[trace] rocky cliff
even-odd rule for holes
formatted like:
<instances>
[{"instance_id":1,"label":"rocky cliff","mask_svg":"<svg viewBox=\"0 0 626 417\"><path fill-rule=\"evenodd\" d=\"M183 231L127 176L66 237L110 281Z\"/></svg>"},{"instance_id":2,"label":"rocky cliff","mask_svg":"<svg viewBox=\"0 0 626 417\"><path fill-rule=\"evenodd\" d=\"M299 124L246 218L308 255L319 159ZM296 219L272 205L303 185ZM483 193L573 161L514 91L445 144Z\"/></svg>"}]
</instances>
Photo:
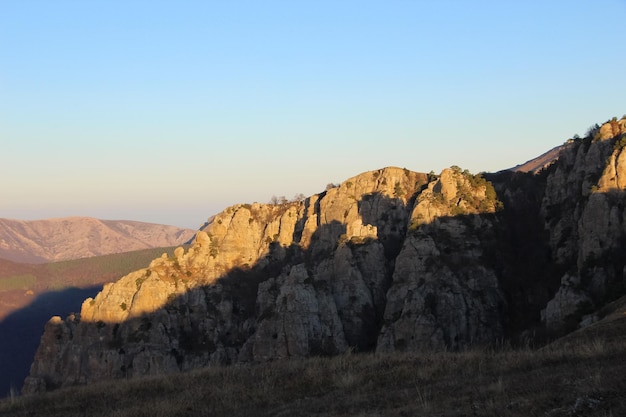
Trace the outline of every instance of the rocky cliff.
<instances>
[{"instance_id":1,"label":"rocky cliff","mask_svg":"<svg viewBox=\"0 0 626 417\"><path fill-rule=\"evenodd\" d=\"M568 151L563 154L547 179L546 189L542 203L542 213L545 223L553 262L564 270L558 291L542 313L546 324L551 327L573 327L580 319L589 324L598 318L593 313L598 307L624 293L626 285L624 268L626 264L626 196L624 191L626 186L626 119L613 119L597 129L584 139L572 143Z\"/></svg>"},{"instance_id":2,"label":"rocky cliff","mask_svg":"<svg viewBox=\"0 0 626 417\"><path fill-rule=\"evenodd\" d=\"M594 308L624 291L624 217L622 189L626 183L626 155L622 156L624 121L612 120L583 139L570 141L561 151L557 160L539 173L504 172L484 177L453 167L435 176L392 167L364 173L303 201L233 206L211 219L187 250L179 247L173 256L157 258L146 268L127 275L84 302L80 314L53 318L47 325L23 392L30 393L103 379L181 371L203 366L314 355L334 355L350 349L386 352L442 348L459 349L473 343L488 344L500 339L530 337L537 328L562 329L592 321Z\"/></svg>"},{"instance_id":3,"label":"rocky cliff","mask_svg":"<svg viewBox=\"0 0 626 417\"><path fill-rule=\"evenodd\" d=\"M131 221L102 220L85 217L69 217L52 219L27 221L20 220L0 219L0 258L27 263L41 263L83 258L150 248L181 245L193 237L194 231L171 226Z\"/></svg>"}]
</instances>

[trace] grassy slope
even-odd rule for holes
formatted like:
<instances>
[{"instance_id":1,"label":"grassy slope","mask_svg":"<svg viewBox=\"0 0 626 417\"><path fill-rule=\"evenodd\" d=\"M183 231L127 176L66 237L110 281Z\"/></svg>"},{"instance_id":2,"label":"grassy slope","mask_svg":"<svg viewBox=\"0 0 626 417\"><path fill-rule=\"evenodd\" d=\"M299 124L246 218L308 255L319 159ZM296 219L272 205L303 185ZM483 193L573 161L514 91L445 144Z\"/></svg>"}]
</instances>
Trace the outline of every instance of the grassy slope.
<instances>
[{"instance_id":1,"label":"grassy slope","mask_svg":"<svg viewBox=\"0 0 626 417\"><path fill-rule=\"evenodd\" d=\"M183 374L104 383L66 389L34 397L7 399L0 403L0 416L193 416L515 416L626 416L626 303L623 299L601 322L570 335L542 349L520 349L475 350L459 353L447 352L391 355L351 354L333 358L315 358L250 365L210 368Z\"/></svg>"},{"instance_id":2,"label":"grassy slope","mask_svg":"<svg viewBox=\"0 0 626 417\"><path fill-rule=\"evenodd\" d=\"M59 291L69 287L84 288L101 285L105 283L114 281L130 272L147 266L151 260L159 256L164 252L172 253L174 248L156 248L130 252L44 264L25 264L12 262L0 259L0 320L15 311L28 305L39 295L52 291Z\"/></svg>"}]
</instances>

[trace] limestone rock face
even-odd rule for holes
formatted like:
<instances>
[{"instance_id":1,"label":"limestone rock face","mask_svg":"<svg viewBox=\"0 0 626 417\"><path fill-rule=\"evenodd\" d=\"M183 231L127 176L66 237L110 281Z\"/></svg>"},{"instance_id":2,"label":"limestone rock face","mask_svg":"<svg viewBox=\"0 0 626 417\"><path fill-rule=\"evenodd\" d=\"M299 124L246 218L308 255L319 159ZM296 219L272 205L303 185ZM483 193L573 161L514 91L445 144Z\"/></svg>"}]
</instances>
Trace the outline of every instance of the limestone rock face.
<instances>
[{"instance_id":1,"label":"limestone rock face","mask_svg":"<svg viewBox=\"0 0 626 417\"><path fill-rule=\"evenodd\" d=\"M598 139L602 140L606 140L614 138L622 134L626 133L626 118L622 118L621 120L613 119L605 123L599 128L598 135Z\"/></svg>"},{"instance_id":2,"label":"limestone rock face","mask_svg":"<svg viewBox=\"0 0 626 417\"><path fill-rule=\"evenodd\" d=\"M341 321L338 314L336 304L329 289L316 289L314 282L303 264L299 264L280 277L266 281L259 288L258 306L263 309L261 317L263 318L253 338L249 341L252 357L246 359L263 360L292 357L304 357L314 354L335 354L343 352L347 347Z\"/></svg>"},{"instance_id":3,"label":"limestone rock face","mask_svg":"<svg viewBox=\"0 0 626 417\"><path fill-rule=\"evenodd\" d=\"M105 287L94 299L85 299L80 314L48 322L23 392L30 393L98 380L183 371L203 366L341 353L349 349L384 352L431 349L462 349L472 344L489 344L504 338L522 339L541 326L561 331L585 322L604 301L626 292L626 213L626 166L624 121L611 121L583 139L570 140L541 172L510 171L480 176L452 167L435 176L392 167L360 174L333 188L300 201L271 204L238 204L212 217L187 249L178 248L172 257L165 256Z\"/></svg>"},{"instance_id":4,"label":"limestone rock face","mask_svg":"<svg viewBox=\"0 0 626 417\"><path fill-rule=\"evenodd\" d=\"M484 213L492 213L496 211L497 203L494 188L481 177L476 177L466 172L462 173L457 167L453 169L444 169L438 179L429 183L427 188L418 196L417 203L412 211L411 218L413 227L425 223L432 223L435 219L440 217Z\"/></svg>"},{"instance_id":5,"label":"limestone rock face","mask_svg":"<svg viewBox=\"0 0 626 417\"><path fill-rule=\"evenodd\" d=\"M371 350L375 347L395 259L402 246L411 210L410 203L427 183L428 176L398 168L386 168L354 177L336 187L302 201L271 204L236 205L215 216L196 236L189 249L178 248L171 259L166 256L153 260L147 268L132 273L105 287L95 298L85 300L79 316L49 323L24 392L103 379L179 371L213 364L343 352L349 347ZM49 334L65 335L58 339Z\"/></svg>"},{"instance_id":6,"label":"limestone rock face","mask_svg":"<svg viewBox=\"0 0 626 417\"><path fill-rule=\"evenodd\" d=\"M459 349L473 343L488 343L504 335L503 314L505 299L500 290L497 277L494 271L477 260L482 254L481 241L474 232L474 227L491 227L487 224L467 225L456 219L446 221L450 234L441 239L421 230L408 237L404 248L397 260L392 286L388 294L385 322L378 343L378 351L415 350L445 348Z\"/></svg>"},{"instance_id":7,"label":"limestone rock face","mask_svg":"<svg viewBox=\"0 0 626 417\"><path fill-rule=\"evenodd\" d=\"M573 321L578 321L585 311L598 307L604 300L622 292L626 283L623 272L625 262L623 254L626 240L626 225L624 217L626 178L625 125L626 119L609 121L601 126L595 136L580 140L562 154L554 170L547 178L546 190L542 204L542 211L546 224L554 264L567 271L562 277L560 287L541 315L550 328L562 328Z\"/></svg>"},{"instance_id":8,"label":"limestone rock face","mask_svg":"<svg viewBox=\"0 0 626 417\"><path fill-rule=\"evenodd\" d=\"M378 340L377 350L384 351L434 349L448 347L454 349L463 347L472 342L485 343L503 336L503 307L506 303L504 296L500 290L497 276L489 262L484 262L484 245L493 240L492 231L495 217L487 214L496 212L497 200L488 198L490 184L454 169L448 169L420 195L412 212L411 227L396 261L392 285L388 293L383 327Z\"/></svg>"},{"instance_id":9,"label":"limestone rock face","mask_svg":"<svg viewBox=\"0 0 626 417\"><path fill-rule=\"evenodd\" d=\"M559 327L570 317L576 313L580 307L592 302L591 298L583 291L577 288L580 284L579 277L566 275L562 278L562 284L552 300L549 301L545 309L542 313L542 318L549 327Z\"/></svg>"}]
</instances>

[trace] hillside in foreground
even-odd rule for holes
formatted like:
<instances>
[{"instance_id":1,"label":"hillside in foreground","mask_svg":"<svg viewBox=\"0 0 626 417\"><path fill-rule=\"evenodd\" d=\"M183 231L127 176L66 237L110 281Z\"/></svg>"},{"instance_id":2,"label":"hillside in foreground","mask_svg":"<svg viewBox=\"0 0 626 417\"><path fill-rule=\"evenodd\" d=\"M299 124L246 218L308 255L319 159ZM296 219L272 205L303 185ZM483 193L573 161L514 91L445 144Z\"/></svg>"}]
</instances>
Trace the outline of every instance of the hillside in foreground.
<instances>
[{"instance_id":1,"label":"hillside in foreground","mask_svg":"<svg viewBox=\"0 0 626 417\"><path fill-rule=\"evenodd\" d=\"M462 352L422 352L383 354L352 354L348 352L336 357L282 360L269 363L211 367L187 373L147 377L66 388L32 397L18 397L0 402L0 416L63 417L92 416L96 417L211 416L504 416L514 417L539 416L559 417L574 416L626 416L626 299L622 298L604 311L605 316L601 321L540 349L498 347L491 349L472 349Z\"/></svg>"}]
</instances>

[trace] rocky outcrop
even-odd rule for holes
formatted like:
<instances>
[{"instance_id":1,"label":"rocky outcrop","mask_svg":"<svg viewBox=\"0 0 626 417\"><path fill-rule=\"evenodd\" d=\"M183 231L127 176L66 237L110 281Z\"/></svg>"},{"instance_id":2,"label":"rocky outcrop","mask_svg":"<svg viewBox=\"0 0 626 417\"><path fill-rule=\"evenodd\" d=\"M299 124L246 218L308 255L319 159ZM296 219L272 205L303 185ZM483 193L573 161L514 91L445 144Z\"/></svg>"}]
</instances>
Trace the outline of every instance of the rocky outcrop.
<instances>
[{"instance_id":1,"label":"rocky outcrop","mask_svg":"<svg viewBox=\"0 0 626 417\"><path fill-rule=\"evenodd\" d=\"M500 335L501 324L491 323L492 309L503 303L493 273L477 264L460 273L437 268L436 263L414 267L415 248L430 241L418 236L446 229L450 239L464 238L465 254L447 259L450 248L439 246L442 262L460 262L480 251L475 231L485 226L478 213L494 213L497 203L493 189L485 180L456 168L444 170L440 176L430 176L395 167L361 174L304 201L272 205L257 204L232 206L212 219L187 250L177 249L173 257L155 258L147 268L132 273L107 286L94 298L84 301L80 314L63 320L55 318L48 324L24 391L28 392L102 379L185 370L217 363L261 361L298 356L339 354L349 348L368 351L376 348L384 320L387 334L398 335L385 341L386 349L401 348L400 329L411 321L417 326L424 321L441 330L455 325L457 332L440 331L435 342L458 347L472 340L489 340L486 328L494 324L492 334ZM434 291L450 278L459 281L454 286L456 294L446 301L442 295L436 311L414 309L397 315L390 306L400 305L408 288L413 292ZM482 288L488 288L490 304L480 313L473 308L483 303ZM429 275L425 285L415 273L423 267ZM463 222L445 218L460 215L468 216ZM455 312L463 304L465 313ZM400 321L394 328L391 318ZM410 226L411 238L406 238Z\"/></svg>"},{"instance_id":2,"label":"rocky outcrop","mask_svg":"<svg viewBox=\"0 0 626 417\"><path fill-rule=\"evenodd\" d=\"M483 239L492 227L491 220L475 216L463 219L450 218L422 227L410 234L396 262L392 286L387 295L387 304L384 317L385 321L378 342L378 351L438 349L447 348L458 349L473 343L489 343L504 336L504 311L506 302L493 267L483 260Z\"/></svg>"},{"instance_id":3,"label":"rocky outcrop","mask_svg":"<svg viewBox=\"0 0 626 417\"><path fill-rule=\"evenodd\" d=\"M495 191L482 177L464 173L456 168L444 170L438 180L432 182L418 197L411 216L411 225L402 250L396 260L392 286L387 294L387 303L384 315L385 324L378 340L378 350L383 351L432 349L448 347L454 349L460 348L472 342L485 343L503 336L502 312L505 299L499 288L498 279L492 266L483 259L485 242L497 218L488 214L495 212L499 204L495 197Z\"/></svg>"},{"instance_id":4,"label":"rocky outcrop","mask_svg":"<svg viewBox=\"0 0 626 417\"><path fill-rule=\"evenodd\" d=\"M626 176L626 118L619 121L613 119L598 128L589 136L574 143L567 151L563 152L553 171L548 177L542 208L542 213L546 223L553 262L565 269L558 291L543 311L543 318L548 327L559 329L570 329L578 323L586 313L591 312L605 302L622 294L626 286L624 271L626 260L623 255L626 245L626 225L624 217Z\"/></svg>"},{"instance_id":5,"label":"rocky outcrop","mask_svg":"<svg viewBox=\"0 0 626 417\"><path fill-rule=\"evenodd\" d=\"M80 314L48 323L24 390L28 393L103 379L174 372L218 364L337 354L350 349L384 352L432 349L462 349L472 344L488 344L504 338L527 338L540 326L558 330L594 318L586 313L624 290L624 201L622 190L626 182L621 121L614 122L610 128L600 127L586 138L568 141L548 167L536 173L508 171L487 176L473 175L454 166L438 175L422 174L399 168L387 168L358 175L327 191L299 201L268 204L234 205L210 220L189 247L152 261L149 266L108 285L93 299L85 300Z\"/></svg>"},{"instance_id":6,"label":"rocky outcrop","mask_svg":"<svg viewBox=\"0 0 626 417\"><path fill-rule=\"evenodd\" d=\"M192 238L196 231L171 226L131 221L100 220L86 217L69 217L65 218L26 221L20 220L0 219L0 258L27 263L41 263L83 258L150 248L167 247L181 245Z\"/></svg>"}]
</instances>

